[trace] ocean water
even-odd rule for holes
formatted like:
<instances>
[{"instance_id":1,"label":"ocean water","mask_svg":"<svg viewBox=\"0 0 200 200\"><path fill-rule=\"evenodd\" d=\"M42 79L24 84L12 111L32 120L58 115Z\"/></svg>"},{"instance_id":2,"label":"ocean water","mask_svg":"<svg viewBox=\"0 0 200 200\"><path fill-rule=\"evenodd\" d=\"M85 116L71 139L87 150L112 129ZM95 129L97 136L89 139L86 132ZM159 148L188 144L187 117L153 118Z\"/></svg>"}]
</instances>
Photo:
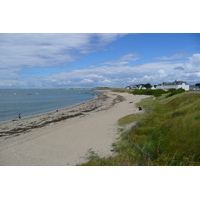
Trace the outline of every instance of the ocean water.
<instances>
[{"instance_id":1,"label":"ocean water","mask_svg":"<svg viewBox=\"0 0 200 200\"><path fill-rule=\"evenodd\" d=\"M97 97L94 95L101 92L96 91L82 90L72 90L50 89L0 89L0 122L11 121L18 118L18 114L21 113L21 118L29 117L40 114L54 111L58 109L61 109L73 106L80 103L91 100Z\"/></svg>"}]
</instances>

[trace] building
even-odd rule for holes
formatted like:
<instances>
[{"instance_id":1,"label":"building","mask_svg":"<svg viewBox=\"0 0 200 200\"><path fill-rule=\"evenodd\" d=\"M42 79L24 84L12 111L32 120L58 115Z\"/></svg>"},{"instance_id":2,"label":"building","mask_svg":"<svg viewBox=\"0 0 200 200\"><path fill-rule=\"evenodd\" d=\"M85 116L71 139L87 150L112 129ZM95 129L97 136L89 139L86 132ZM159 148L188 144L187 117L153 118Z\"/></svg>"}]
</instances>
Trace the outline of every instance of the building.
<instances>
[{"instance_id":1,"label":"building","mask_svg":"<svg viewBox=\"0 0 200 200\"><path fill-rule=\"evenodd\" d=\"M190 90L195 91L200 91L200 87L199 86L191 85L190 86Z\"/></svg>"},{"instance_id":2,"label":"building","mask_svg":"<svg viewBox=\"0 0 200 200\"><path fill-rule=\"evenodd\" d=\"M132 90L139 89L137 85L131 85L129 86L128 86L124 89L131 89Z\"/></svg>"},{"instance_id":3,"label":"building","mask_svg":"<svg viewBox=\"0 0 200 200\"><path fill-rule=\"evenodd\" d=\"M185 91L189 91L190 87L189 84L185 83L187 82L181 81L176 81L176 80L173 82L164 82L156 86L156 89L162 89L166 91L173 88L176 89L177 89L181 88L187 90Z\"/></svg>"},{"instance_id":4,"label":"building","mask_svg":"<svg viewBox=\"0 0 200 200\"><path fill-rule=\"evenodd\" d=\"M133 90L140 89L146 89L146 88L142 86L142 84L138 85L131 85L126 87L125 89L129 89Z\"/></svg>"},{"instance_id":5,"label":"building","mask_svg":"<svg viewBox=\"0 0 200 200\"><path fill-rule=\"evenodd\" d=\"M129 89L134 90L139 89L148 89L146 87L142 86L144 85L142 84L138 85L131 85L126 87L125 89ZM157 89L153 86L150 87L152 88L148 88L149 89Z\"/></svg>"}]
</instances>

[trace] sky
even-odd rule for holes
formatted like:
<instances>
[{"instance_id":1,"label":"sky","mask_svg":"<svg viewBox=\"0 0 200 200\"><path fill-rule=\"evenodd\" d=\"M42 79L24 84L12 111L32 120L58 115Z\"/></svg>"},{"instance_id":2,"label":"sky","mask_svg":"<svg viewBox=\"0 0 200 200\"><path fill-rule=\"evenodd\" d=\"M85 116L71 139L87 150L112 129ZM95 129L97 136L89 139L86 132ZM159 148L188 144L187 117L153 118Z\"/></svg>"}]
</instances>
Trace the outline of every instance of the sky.
<instances>
[{"instance_id":1,"label":"sky","mask_svg":"<svg viewBox=\"0 0 200 200\"><path fill-rule=\"evenodd\" d=\"M162 82L171 82L175 80L180 80L185 81L189 84L200 83L200 33L135 33L98 33L16 33L0 33L0 88L91 88L99 86L123 88L129 85L144 83L158 84Z\"/></svg>"}]
</instances>

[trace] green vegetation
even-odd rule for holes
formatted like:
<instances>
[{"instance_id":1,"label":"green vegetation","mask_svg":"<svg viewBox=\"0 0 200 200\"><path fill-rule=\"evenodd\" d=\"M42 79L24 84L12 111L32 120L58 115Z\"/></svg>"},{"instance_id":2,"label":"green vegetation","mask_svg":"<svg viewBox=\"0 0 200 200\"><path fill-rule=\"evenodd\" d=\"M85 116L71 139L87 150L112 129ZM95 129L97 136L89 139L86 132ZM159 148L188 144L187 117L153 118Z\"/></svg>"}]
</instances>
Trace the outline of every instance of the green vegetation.
<instances>
[{"instance_id":1,"label":"green vegetation","mask_svg":"<svg viewBox=\"0 0 200 200\"><path fill-rule=\"evenodd\" d=\"M130 136L133 141L136 136L140 138L140 137L145 138L145 143L138 143L138 146L148 153L152 161L153 165L200 165L200 144L199 146L200 138L200 93L187 92L189 93L178 94L174 96L167 99L160 99L160 101L157 101L150 114L147 115L144 119L140 121L139 128L134 131Z\"/></svg>"},{"instance_id":2,"label":"green vegetation","mask_svg":"<svg viewBox=\"0 0 200 200\"><path fill-rule=\"evenodd\" d=\"M154 95L156 97L161 96L163 94L167 93L167 92L161 89L151 90L153 89L136 89L138 90L134 90L134 91L130 93L134 94L143 95L141 94L146 95Z\"/></svg>"},{"instance_id":3,"label":"green vegetation","mask_svg":"<svg viewBox=\"0 0 200 200\"><path fill-rule=\"evenodd\" d=\"M152 97L145 99L139 103L145 111L149 110L149 112L143 112L134 116L135 115L129 115L119 120L120 127L119 131L120 137L119 141L113 144L113 150L115 153L113 157L105 158L100 158L96 156L84 165L95 165L99 166L104 165L121 166L125 165L126 166L130 165L135 166L200 166L200 93L196 92L187 92L175 94L166 98L168 94L164 94L154 100ZM127 130L127 124L132 124L138 120L138 126L133 131ZM127 140L127 135L129 136L129 140ZM174 91L170 91L171 94Z\"/></svg>"},{"instance_id":4,"label":"green vegetation","mask_svg":"<svg viewBox=\"0 0 200 200\"><path fill-rule=\"evenodd\" d=\"M141 114L130 114L132 115L128 115L118 120L118 124L122 126L123 125L131 124L132 123L139 120L141 118Z\"/></svg>"},{"instance_id":5,"label":"green vegetation","mask_svg":"<svg viewBox=\"0 0 200 200\"><path fill-rule=\"evenodd\" d=\"M148 89L138 89L131 92L132 94L145 95L153 95L154 97L158 97L162 95L163 94L170 93L165 97L167 98L176 94L178 94L184 92L185 92L185 90L181 88L177 89L170 89L167 91L161 90L163 89L154 89L156 90Z\"/></svg>"},{"instance_id":6,"label":"green vegetation","mask_svg":"<svg viewBox=\"0 0 200 200\"><path fill-rule=\"evenodd\" d=\"M142 85L142 87L146 87L144 88L149 89L153 86L149 83L145 84L141 84L137 85L136 86L140 87L138 86Z\"/></svg>"},{"instance_id":7,"label":"green vegetation","mask_svg":"<svg viewBox=\"0 0 200 200\"><path fill-rule=\"evenodd\" d=\"M169 94L165 97L167 98L173 96L173 95L185 92L185 90L181 88L177 89L170 89L168 90Z\"/></svg>"}]
</instances>

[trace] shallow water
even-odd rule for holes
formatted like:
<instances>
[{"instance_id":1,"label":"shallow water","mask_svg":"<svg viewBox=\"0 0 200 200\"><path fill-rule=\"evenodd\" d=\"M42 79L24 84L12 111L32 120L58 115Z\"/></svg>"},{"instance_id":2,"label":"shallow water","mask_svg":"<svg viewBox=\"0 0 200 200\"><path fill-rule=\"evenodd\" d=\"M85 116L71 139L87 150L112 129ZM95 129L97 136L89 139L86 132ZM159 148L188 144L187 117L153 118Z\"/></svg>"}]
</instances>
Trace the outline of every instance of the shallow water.
<instances>
[{"instance_id":1,"label":"shallow water","mask_svg":"<svg viewBox=\"0 0 200 200\"><path fill-rule=\"evenodd\" d=\"M95 94L99 93L98 91L80 90L71 90L51 89L0 89L0 122L10 121L17 118L20 113L22 118L49 112L68 107L87 101L91 100L95 98Z\"/></svg>"}]
</instances>

